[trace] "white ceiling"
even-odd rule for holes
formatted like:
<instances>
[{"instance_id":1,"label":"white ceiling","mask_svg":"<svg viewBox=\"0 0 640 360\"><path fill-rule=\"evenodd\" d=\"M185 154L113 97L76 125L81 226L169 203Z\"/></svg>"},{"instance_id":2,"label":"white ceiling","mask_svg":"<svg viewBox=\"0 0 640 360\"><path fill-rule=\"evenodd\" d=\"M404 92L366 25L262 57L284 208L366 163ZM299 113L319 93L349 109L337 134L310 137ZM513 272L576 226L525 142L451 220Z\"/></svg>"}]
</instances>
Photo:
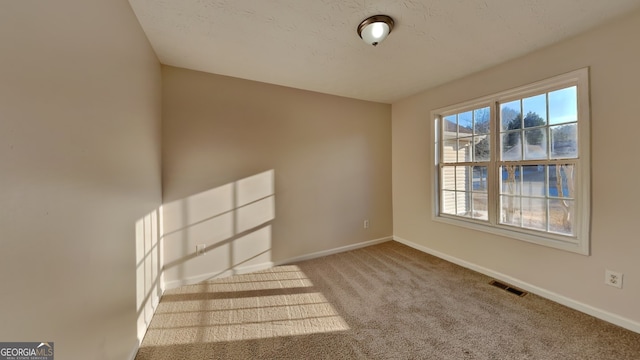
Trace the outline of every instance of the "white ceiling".
<instances>
[{"instance_id":1,"label":"white ceiling","mask_svg":"<svg viewBox=\"0 0 640 360\"><path fill-rule=\"evenodd\" d=\"M168 65L354 98L389 103L519 56L577 34L640 7L640 0L335 0L129 0L135 13L161 62ZM385 14L394 18L396 26L387 39L376 47L365 44L357 35L356 28L363 19L374 14Z\"/></svg>"}]
</instances>

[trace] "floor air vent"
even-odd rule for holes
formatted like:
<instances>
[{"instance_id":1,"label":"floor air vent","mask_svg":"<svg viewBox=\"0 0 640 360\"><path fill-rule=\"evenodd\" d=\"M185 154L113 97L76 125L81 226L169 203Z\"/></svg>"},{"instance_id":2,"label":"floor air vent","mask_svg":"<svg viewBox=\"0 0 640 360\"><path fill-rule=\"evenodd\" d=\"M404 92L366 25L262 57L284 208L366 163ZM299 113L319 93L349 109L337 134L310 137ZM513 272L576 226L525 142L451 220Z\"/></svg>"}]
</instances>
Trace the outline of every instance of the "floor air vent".
<instances>
[{"instance_id":1,"label":"floor air vent","mask_svg":"<svg viewBox=\"0 0 640 360\"><path fill-rule=\"evenodd\" d=\"M528 293L519 289L510 286L510 285L494 280L492 280L489 284L509 292L521 297L522 297L528 294Z\"/></svg>"}]
</instances>

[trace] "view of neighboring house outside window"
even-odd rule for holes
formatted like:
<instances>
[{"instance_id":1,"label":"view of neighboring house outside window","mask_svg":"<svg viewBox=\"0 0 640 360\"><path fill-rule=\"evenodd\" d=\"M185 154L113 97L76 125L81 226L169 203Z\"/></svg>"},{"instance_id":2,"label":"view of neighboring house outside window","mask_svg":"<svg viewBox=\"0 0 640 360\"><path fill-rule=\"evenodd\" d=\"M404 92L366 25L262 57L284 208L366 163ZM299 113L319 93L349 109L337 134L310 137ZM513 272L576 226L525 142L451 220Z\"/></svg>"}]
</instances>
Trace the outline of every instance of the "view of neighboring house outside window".
<instances>
[{"instance_id":1,"label":"view of neighboring house outside window","mask_svg":"<svg viewBox=\"0 0 640 360\"><path fill-rule=\"evenodd\" d=\"M433 167L437 172L434 208L434 219L584 254L589 253L589 118L588 69L582 69L533 84L434 111L436 156Z\"/></svg>"}]
</instances>

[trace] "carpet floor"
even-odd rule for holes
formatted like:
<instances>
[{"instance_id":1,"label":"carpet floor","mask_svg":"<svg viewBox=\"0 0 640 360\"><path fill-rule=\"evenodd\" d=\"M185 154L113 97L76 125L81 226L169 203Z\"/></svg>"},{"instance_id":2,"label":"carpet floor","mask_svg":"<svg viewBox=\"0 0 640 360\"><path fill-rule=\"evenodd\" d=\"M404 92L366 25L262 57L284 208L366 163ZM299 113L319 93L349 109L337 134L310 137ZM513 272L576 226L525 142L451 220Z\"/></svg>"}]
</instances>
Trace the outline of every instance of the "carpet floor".
<instances>
[{"instance_id":1,"label":"carpet floor","mask_svg":"<svg viewBox=\"0 0 640 360\"><path fill-rule=\"evenodd\" d=\"M395 242L391 241L369 247L253 273L205 282L165 291L135 360L214 359L561 359L640 360L640 335L531 294L521 297L490 285L490 278Z\"/></svg>"}]
</instances>

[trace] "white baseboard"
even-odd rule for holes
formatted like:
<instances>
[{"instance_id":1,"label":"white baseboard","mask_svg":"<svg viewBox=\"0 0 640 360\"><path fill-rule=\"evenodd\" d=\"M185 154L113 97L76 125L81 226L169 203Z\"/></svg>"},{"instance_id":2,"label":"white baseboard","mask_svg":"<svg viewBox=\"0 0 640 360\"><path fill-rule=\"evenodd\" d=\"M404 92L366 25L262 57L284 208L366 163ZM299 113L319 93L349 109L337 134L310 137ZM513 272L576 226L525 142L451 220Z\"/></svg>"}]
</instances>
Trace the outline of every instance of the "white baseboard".
<instances>
[{"instance_id":1,"label":"white baseboard","mask_svg":"<svg viewBox=\"0 0 640 360\"><path fill-rule=\"evenodd\" d=\"M227 277L238 274L245 274L251 272L268 269L274 266L274 262L266 262L259 264L234 268L222 271L207 273L182 279L171 280L164 282L164 290L173 289L182 286L196 284L204 281Z\"/></svg>"},{"instance_id":2,"label":"white baseboard","mask_svg":"<svg viewBox=\"0 0 640 360\"><path fill-rule=\"evenodd\" d=\"M144 328L137 328L137 340L134 345L129 355L129 359L134 360L137 355L140 346L150 326L150 322L144 321ZM154 316L164 292L163 274L161 270L158 280L159 281L158 288L160 290L160 294L157 297L153 296L146 300L151 302L151 306ZM135 325L139 326L139 318ZM146 308L146 302L142 306ZM139 314L139 316L144 316L143 314ZM140 334L140 329L142 331Z\"/></svg>"},{"instance_id":3,"label":"white baseboard","mask_svg":"<svg viewBox=\"0 0 640 360\"><path fill-rule=\"evenodd\" d=\"M560 304L595 317L637 333L640 333L640 323L613 313L585 304L575 300L517 279L510 276L478 265L429 248L399 237L393 235L393 240L423 252L485 275L508 283L527 291Z\"/></svg>"},{"instance_id":4,"label":"white baseboard","mask_svg":"<svg viewBox=\"0 0 640 360\"><path fill-rule=\"evenodd\" d=\"M138 341L136 341L136 342L128 357L129 360L135 360L135 358L139 349L139 345L140 345Z\"/></svg>"},{"instance_id":5,"label":"white baseboard","mask_svg":"<svg viewBox=\"0 0 640 360\"><path fill-rule=\"evenodd\" d=\"M287 264L300 261L308 260L324 256L335 254L360 248L384 242L393 240L392 236L386 237L358 243L304 255L276 262L267 262L253 265L237 267L222 271L207 273L182 279L163 281L161 285L163 290L172 289L182 286L196 284L205 281L214 279L227 277L238 274L243 274L268 269L275 266Z\"/></svg>"},{"instance_id":6,"label":"white baseboard","mask_svg":"<svg viewBox=\"0 0 640 360\"><path fill-rule=\"evenodd\" d=\"M283 265L301 261L309 260L321 257L335 254L365 247L373 245L384 242L393 240L392 235L387 237L381 238L349 245L331 249L321 251L299 256L276 262L275 265Z\"/></svg>"},{"instance_id":7,"label":"white baseboard","mask_svg":"<svg viewBox=\"0 0 640 360\"><path fill-rule=\"evenodd\" d=\"M234 270L234 274L245 274L257 271L268 269L273 267L275 263L271 262L264 262L266 263L262 263L253 265L238 267L237 266Z\"/></svg>"}]
</instances>

